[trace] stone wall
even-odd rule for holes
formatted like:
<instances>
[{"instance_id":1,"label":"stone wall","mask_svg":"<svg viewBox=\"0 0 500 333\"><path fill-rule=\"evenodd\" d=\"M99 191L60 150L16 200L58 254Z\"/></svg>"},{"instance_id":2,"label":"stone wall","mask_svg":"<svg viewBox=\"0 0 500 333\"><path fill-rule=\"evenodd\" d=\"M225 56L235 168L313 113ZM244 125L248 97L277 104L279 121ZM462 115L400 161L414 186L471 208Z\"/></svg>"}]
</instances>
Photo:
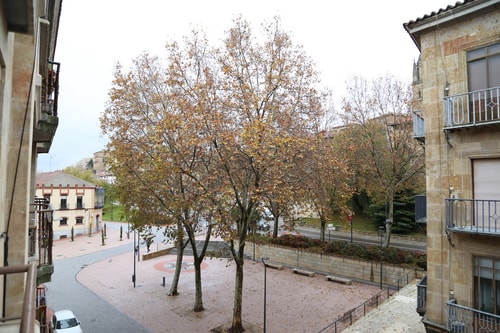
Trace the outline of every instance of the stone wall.
<instances>
[{"instance_id":1,"label":"stone wall","mask_svg":"<svg viewBox=\"0 0 500 333\"><path fill-rule=\"evenodd\" d=\"M260 260L260 258L268 257L270 262L296 268L357 280L380 284L380 262L358 260L330 255L312 253L301 250L287 248L283 247L266 245L257 245L246 241L245 252L246 256ZM422 277L424 272L420 270L401 267L384 263L382 265L382 284L397 287L406 284L406 276L409 280Z\"/></svg>"}]
</instances>

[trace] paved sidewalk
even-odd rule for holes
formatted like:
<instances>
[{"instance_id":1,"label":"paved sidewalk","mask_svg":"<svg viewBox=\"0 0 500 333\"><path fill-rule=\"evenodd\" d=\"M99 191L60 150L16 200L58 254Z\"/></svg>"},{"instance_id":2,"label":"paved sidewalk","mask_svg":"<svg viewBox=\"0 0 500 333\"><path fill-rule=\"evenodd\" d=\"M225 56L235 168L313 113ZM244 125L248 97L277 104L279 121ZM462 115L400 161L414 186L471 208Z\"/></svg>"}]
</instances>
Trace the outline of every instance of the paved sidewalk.
<instances>
[{"instance_id":1,"label":"paved sidewalk","mask_svg":"<svg viewBox=\"0 0 500 333\"><path fill-rule=\"evenodd\" d=\"M202 270L202 283L204 311L196 313L192 311L194 300L194 272L191 257L185 256L179 284L179 296L167 296L173 274L175 255L168 255L136 263L137 280L135 289L131 280L134 258L131 245L131 252L84 267L77 276L78 281L130 317L152 331L160 333L175 332L205 333L214 328L231 322L233 305L235 264L227 259L205 259ZM327 281L324 276L307 277L295 274L289 270L266 269L266 331L274 333L318 332L345 312L361 304L379 291L378 286L355 283L349 286ZM416 311L416 288L414 284L405 288L369 315L344 332L354 333L363 332L410 332L414 333L425 332ZM264 268L262 263L246 260L245 265L242 318L247 332L263 332L264 294ZM107 222L107 238L103 247L100 235L76 237L74 242L64 240L54 241L53 254L55 260L89 253L133 242L132 237L119 240L119 230L113 222ZM151 247L156 250L156 243ZM165 279L166 286L162 285Z\"/></svg>"}]
</instances>

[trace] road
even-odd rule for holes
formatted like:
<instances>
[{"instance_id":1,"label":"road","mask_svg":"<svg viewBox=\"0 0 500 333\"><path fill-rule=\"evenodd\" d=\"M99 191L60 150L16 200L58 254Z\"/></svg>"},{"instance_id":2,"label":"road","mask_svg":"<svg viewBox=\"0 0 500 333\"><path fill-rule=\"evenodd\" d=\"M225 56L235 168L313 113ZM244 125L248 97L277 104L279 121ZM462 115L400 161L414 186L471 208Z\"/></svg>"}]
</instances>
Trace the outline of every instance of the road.
<instances>
[{"instance_id":1,"label":"road","mask_svg":"<svg viewBox=\"0 0 500 333\"><path fill-rule=\"evenodd\" d=\"M82 285L76 280L76 276L82 268L93 263L111 258L120 254L132 251L131 244L125 244L117 247L105 249L101 251L71 258L61 259L54 261L54 272L50 283L46 283L47 293L47 299L50 300L50 307L55 311L64 309L68 309L72 310L81 322L83 331L86 332L109 332L132 333L150 333L150 331L137 323Z\"/></svg>"},{"instance_id":2,"label":"road","mask_svg":"<svg viewBox=\"0 0 500 333\"><path fill-rule=\"evenodd\" d=\"M393 247L411 250L426 252L426 241L411 241L391 238L390 246ZM360 235L353 232L353 242L357 243L361 243L380 246L380 237L376 236L364 235ZM326 231L325 234L325 241L340 240L349 241L351 240L351 236L350 232ZM307 228L296 226L295 229L302 234L307 237L314 239L320 239L320 233L319 229Z\"/></svg>"}]
</instances>

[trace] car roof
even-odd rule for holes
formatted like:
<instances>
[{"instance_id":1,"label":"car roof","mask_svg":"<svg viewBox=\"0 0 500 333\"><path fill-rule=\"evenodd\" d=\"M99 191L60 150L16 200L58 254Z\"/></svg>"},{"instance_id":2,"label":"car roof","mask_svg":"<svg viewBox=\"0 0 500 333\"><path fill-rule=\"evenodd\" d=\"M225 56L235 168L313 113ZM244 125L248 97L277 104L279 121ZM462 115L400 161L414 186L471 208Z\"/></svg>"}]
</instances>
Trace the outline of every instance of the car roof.
<instances>
[{"instance_id":1,"label":"car roof","mask_svg":"<svg viewBox=\"0 0 500 333\"><path fill-rule=\"evenodd\" d=\"M71 318L75 318L75 316L71 310L62 310L55 312L54 315L57 319L58 320L68 319Z\"/></svg>"}]
</instances>

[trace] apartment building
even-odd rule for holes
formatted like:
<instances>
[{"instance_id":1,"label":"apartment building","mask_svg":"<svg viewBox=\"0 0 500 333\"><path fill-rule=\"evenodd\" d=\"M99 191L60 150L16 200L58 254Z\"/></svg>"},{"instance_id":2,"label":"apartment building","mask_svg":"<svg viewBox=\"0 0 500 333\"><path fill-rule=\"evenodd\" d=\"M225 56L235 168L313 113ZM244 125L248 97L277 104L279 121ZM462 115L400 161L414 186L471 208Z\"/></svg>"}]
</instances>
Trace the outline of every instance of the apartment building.
<instances>
[{"instance_id":1,"label":"apartment building","mask_svg":"<svg viewBox=\"0 0 500 333\"><path fill-rule=\"evenodd\" d=\"M38 155L49 151L58 123L58 106L59 64L54 57L62 0L3 0L0 6L0 206L0 332L36 332L44 329L35 312L42 313L43 290L37 291L38 283L50 280L53 269L51 254L51 210L42 200L35 200L34 180Z\"/></svg>"},{"instance_id":2,"label":"apartment building","mask_svg":"<svg viewBox=\"0 0 500 333\"><path fill-rule=\"evenodd\" d=\"M60 171L53 172L39 173L36 177L36 198L44 198L44 202L49 203L53 210L53 239L69 238L73 236L92 233L100 229L102 214L102 210L104 206L104 188Z\"/></svg>"},{"instance_id":3,"label":"apartment building","mask_svg":"<svg viewBox=\"0 0 500 333\"><path fill-rule=\"evenodd\" d=\"M441 9L434 8L430 14L405 23L404 27L420 52L415 83L415 96L421 109L415 112L414 121L423 132L415 134L425 145L426 158L427 234L427 278L419 285L418 310L422 315L427 332L500 332L500 0L465 0Z\"/></svg>"}]
</instances>

